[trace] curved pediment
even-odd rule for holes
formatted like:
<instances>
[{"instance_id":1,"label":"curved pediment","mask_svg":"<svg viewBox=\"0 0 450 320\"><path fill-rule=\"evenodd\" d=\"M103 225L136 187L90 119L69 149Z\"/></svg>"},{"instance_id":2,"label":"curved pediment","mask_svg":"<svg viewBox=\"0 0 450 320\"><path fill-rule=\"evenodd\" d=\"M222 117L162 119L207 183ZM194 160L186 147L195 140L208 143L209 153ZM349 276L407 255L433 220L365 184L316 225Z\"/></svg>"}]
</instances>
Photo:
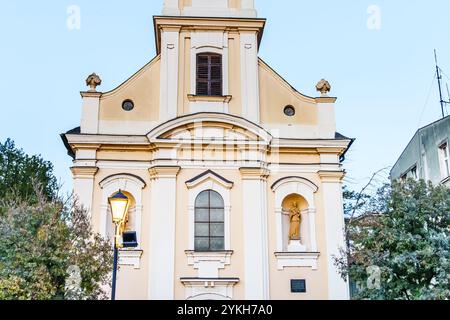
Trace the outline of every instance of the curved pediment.
<instances>
[{"instance_id":1,"label":"curved pediment","mask_svg":"<svg viewBox=\"0 0 450 320\"><path fill-rule=\"evenodd\" d=\"M269 144L272 137L266 130L251 122L245 119L228 114L218 113L198 113L174 119L162 124L151 131L147 136L150 142L160 142L181 141L192 140L190 141L203 140L246 142L245 141L259 142Z\"/></svg>"}]
</instances>

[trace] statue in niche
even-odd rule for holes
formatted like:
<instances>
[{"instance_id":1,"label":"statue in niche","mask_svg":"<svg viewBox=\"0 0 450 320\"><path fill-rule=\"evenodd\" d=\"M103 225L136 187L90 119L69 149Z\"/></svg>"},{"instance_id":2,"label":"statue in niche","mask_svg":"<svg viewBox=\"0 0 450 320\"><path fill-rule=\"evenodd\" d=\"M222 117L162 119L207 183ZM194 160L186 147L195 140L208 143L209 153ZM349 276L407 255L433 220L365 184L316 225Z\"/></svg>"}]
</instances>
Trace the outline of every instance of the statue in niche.
<instances>
[{"instance_id":1,"label":"statue in niche","mask_svg":"<svg viewBox=\"0 0 450 320\"><path fill-rule=\"evenodd\" d=\"M297 202L293 202L292 206L289 211L290 230L289 231L289 240L292 240L297 241L301 239L300 234L300 228L302 220L301 213Z\"/></svg>"}]
</instances>

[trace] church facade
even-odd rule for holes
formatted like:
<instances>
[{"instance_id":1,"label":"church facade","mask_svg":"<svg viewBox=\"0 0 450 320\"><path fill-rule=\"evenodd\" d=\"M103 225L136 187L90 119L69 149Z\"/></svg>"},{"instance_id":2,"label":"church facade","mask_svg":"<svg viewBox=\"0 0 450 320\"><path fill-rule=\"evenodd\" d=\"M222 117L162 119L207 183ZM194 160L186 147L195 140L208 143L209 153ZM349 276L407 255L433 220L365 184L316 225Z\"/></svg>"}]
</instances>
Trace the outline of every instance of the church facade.
<instances>
[{"instance_id":1,"label":"church facade","mask_svg":"<svg viewBox=\"0 0 450 320\"><path fill-rule=\"evenodd\" d=\"M117 88L107 92L97 91L101 81L95 73L86 80L91 89L83 93L81 126L62 135L63 141L74 160L72 169L75 194L89 213L95 231L112 239L114 232L108 199L120 190L131 199L125 230L136 231L138 248L120 250L117 289L117 299L236 299L240 300L289 299L349 299L348 283L339 275L333 259L345 245L342 193L343 159L353 140L336 132L334 97L329 96L330 86L324 79L317 84L318 98L300 94L257 55L266 21L257 17L253 0L164 0L163 14L154 17L157 56Z\"/></svg>"}]
</instances>

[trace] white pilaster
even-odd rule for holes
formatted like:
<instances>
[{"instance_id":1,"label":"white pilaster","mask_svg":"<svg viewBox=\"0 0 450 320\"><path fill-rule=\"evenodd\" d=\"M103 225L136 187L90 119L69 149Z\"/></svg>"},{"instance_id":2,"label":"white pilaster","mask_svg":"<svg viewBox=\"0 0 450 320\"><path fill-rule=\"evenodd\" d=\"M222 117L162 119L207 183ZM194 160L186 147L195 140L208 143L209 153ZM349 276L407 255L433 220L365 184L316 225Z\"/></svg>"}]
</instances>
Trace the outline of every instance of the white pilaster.
<instances>
[{"instance_id":1,"label":"white pilaster","mask_svg":"<svg viewBox=\"0 0 450 320\"><path fill-rule=\"evenodd\" d=\"M268 174L267 170L256 168L240 168L243 184L243 203L244 237L245 267L245 299L250 300L266 300L270 299L269 292L269 273L267 219L267 178Z\"/></svg>"},{"instance_id":2,"label":"white pilaster","mask_svg":"<svg viewBox=\"0 0 450 320\"><path fill-rule=\"evenodd\" d=\"M179 42L179 28L174 28L161 31L161 70L160 103L160 121L166 121L175 118L177 115L178 89Z\"/></svg>"},{"instance_id":3,"label":"white pilaster","mask_svg":"<svg viewBox=\"0 0 450 320\"><path fill-rule=\"evenodd\" d=\"M81 123L80 128L82 134L98 134L99 124L99 115L100 101L101 93L97 92L82 92L81 94L83 98L82 109Z\"/></svg>"},{"instance_id":4,"label":"white pilaster","mask_svg":"<svg viewBox=\"0 0 450 320\"><path fill-rule=\"evenodd\" d=\"M151 201L149 229L149 259L148 298L151 300L174 300L175 254L175 230L176 208L176 178L180 168L178 167L154 167L149 170L152 181L151 186Z\"/></svg>"},{"instance_id":5,"label":"white pilaster","mask_svg":"<svg viewBox=\"0 0 450 320\"><path fill-rule=\"evenodd\" d=\"M257 52L258 54L258 45L256 32L240 32L240 39L241 63L241 86L243 113L243 117L258 124L260 120L259 99L259 82L258 59Z\"/></svg>"},{"instance_id":6,"label":"white pilaster","mask_svg":"<svg viewBox=\"0 0 450 320\"><path fill-rule=\"evenodd\" d=\"M313 252L317 252L318 250L316 232L316 221L315 223L316 217L316 209L313 207L311 207L306 210L306 213L308 217L309 230L310 236L310 242L311 246L310 250Z\"/></svg>"},{"instance_id":7,"label":"white pilaster","mask_svg":"<svg viewBox=\"0 0 450 320\"><path fill-rule=\"evenodd\" d=\"M89 167L72 167L71 169L73 176L73 182L74 194L79 205L80 205L87 210L87 215L91 216L92 203L93 199L94 181L95 175L99 168L91 166Z\"/></svg>"},{"instance_id":8,"label":"white pilaster","mask_svg":"<svg viewBox=\"0 0 450 320\"><path fill-rule=\"evenodd\" d=\"M343 172L329 172L321 171L319 174L322 180L322 191L324 202L324 208L326 236L327 255L328 277L328 298L331 300L349 300L349 285L341 276L334 262L334 257L340 257L340 249L346 246L344 234L344 219L342 193L342 184Z\"/></svg>"},{"instance_id":9,"label":"white pilaster","mask_svg":"<svg viewBox=\"0 0 450 320\"><path fill-rule=\"evenodd\" d=\"M320 136L319 138L328 139L334 139L336 131L335 108L334 102L336 101L336 98L328 97L320 97L316 98L318 114L318 124L319 128Z\"/></svg>"}]
</instances>

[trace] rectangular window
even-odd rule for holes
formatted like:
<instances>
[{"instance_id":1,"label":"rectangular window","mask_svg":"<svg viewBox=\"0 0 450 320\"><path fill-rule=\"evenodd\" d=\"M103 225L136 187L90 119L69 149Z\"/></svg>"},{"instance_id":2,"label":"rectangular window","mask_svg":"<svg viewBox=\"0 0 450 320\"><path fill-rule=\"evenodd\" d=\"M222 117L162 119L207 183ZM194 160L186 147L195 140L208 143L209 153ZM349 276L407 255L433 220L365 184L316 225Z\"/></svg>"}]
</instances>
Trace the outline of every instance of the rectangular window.
<instances>
[{"instance_id":1,"label":"rectangular window","mask_svg":"<svg viewBox=\"0 0 450 320\"><path fill-rule=\"evenodd\" d=\"M210 96L222 96L222 56L219 54L207 53L197 54L197 77L196 86L197 84L196 93L197 95Z\"/></svg>"},{"instance_id":2,"label":"rectangular window","mask_svg":"<svg viewBox=\"0 0 450 320\"><path fill-rule=\"evenodd\" d=\"M439 154L442 177L444 179L450 176L450 160L448 143L446 142L439 147Z\"/></svg>"},{"instance_id":3,"label":"rectangular window","mask_svg":"<svg viewBox=\"0 0 450 320\"><path fill-rule=\"evenodd\" d=\"M416 180L418 180L417 167L418 166L414 166L411 170L410 173L411 177Z\"/></svg>"}]
</instances>

